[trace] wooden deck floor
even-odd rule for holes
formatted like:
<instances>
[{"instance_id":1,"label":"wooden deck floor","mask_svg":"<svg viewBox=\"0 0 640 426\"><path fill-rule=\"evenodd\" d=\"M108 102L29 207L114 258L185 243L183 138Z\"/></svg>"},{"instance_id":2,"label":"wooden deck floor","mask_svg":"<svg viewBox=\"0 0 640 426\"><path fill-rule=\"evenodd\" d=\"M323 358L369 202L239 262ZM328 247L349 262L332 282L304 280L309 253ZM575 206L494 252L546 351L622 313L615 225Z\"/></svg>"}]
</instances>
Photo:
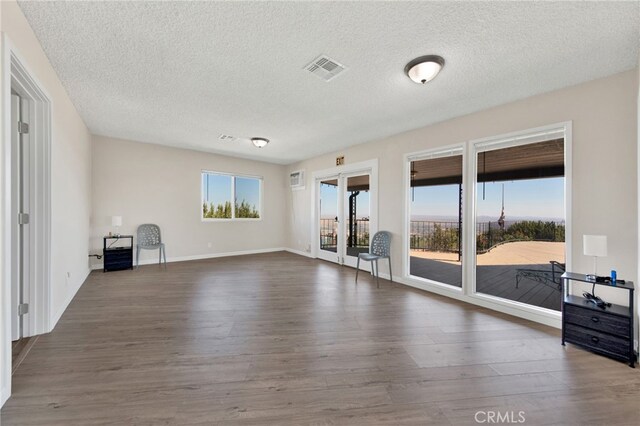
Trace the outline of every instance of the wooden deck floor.
<instances>
[{"instance_id":1,"label":"wooden deck floor","mask_svg":"<svg viewBox=\"0 0 640 426\"><path fill-rule=\"evenodd\" d=\"M526 278L521 280L516 289L516 277L518 269L534 269L538 270L551 269L546 265L533 264L531 265L477 265L477 273L476 284L478 292L554 310L560 310L561 292L557 287L544 284ZM459 287L462 285L462 269L459 264L415 257L411 256L410 261L410 271L412 275L437 281Z\"/></svg>"},{"instance_id":2,"label":"wooden deck floor","mask_svg":"<svg viewBox=\"0 0 640 426\"><path fill-rule=\"evenodd\" d=\"M527 424L607 425L635 425L640 417L640 370L560 343L557 330L382 280L380 290L367 273L355 285L353 269L285 253L266 254L168 264L166 271L154 265L130 271L92 273L52 333L40 337L15 373L13 395L1 412L1 425L177 425L252 424L257 425L356 424L475 425L485 411L523 413Z\"/></svg>"}]
</instances>

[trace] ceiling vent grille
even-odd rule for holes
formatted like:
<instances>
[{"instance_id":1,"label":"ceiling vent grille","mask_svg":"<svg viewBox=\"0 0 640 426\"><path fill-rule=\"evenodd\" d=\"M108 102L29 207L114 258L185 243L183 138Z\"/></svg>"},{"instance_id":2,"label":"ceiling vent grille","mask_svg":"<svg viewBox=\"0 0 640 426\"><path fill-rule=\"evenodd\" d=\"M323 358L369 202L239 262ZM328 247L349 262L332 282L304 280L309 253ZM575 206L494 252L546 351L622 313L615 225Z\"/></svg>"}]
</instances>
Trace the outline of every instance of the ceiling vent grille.
<instances>
[{"instance_id":1,"label":"ceiling vent grille","mask_svg":"<svg viewBox=\"0 0 640 426\"><path fill-rule=\"evenodd\" d=\"M235 140L236 138L233 136L225 134L220 134L219 136L219 140L227 142L231 142Z\"/></svg>"},{"instance_id":2,"label":"ceiling vent grille","mask_svg":"<svg viewBox=\"0 0 640 426\"><path fill-rule=\"evenodd\" d=\"M338 62L324 55L321 55L303 68L306 70L325 81L330 81L334 78L339 74L346 70L346 67Z\"/></svg>"}]
</instances>

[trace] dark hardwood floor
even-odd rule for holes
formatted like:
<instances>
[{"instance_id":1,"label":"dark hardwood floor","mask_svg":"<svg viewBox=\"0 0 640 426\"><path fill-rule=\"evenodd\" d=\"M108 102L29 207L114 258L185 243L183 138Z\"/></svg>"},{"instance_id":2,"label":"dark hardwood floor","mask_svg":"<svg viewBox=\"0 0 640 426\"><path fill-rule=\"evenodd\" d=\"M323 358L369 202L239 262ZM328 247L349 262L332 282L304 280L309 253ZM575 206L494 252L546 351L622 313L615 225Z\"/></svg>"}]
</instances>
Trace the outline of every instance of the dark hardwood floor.
<instances>
[{"instance_id":1,"label":"dark hardwood floor","mask_svg":"<svg viewBox=\"0 0 640 426\"><path fill-rule=\"evenodd\" d=\"M272 424L277 425L390 424L477 424L475 420L486 420L487 412L508 413L516 421L521 411L526 424L637 425L640 420L640 370L560 343L560 331L382 280L380 290L366 273L356 286L352 269L287 253L267 254L168 264L167 269L147 265L136 271L92 272L53 332L39 338L14 375L13 395L1 412L2 425L113 425Z\"/></svg>"}]
</instances>

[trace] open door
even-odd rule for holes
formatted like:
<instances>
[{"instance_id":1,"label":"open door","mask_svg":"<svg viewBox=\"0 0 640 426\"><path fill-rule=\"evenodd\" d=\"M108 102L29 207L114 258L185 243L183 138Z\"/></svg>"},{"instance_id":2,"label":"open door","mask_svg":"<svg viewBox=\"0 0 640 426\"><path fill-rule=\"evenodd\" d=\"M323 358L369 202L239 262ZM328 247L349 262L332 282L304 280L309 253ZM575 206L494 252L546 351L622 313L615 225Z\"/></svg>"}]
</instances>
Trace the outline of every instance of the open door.
<instances>
[{"instance_id":1,"label":"open door","mask_svg":"<svg viewBox=\"0 0 640 426\"><path fill-rule=\"evenodd\" d=\"M11 98L11 195L12 200L11 225L12 252L11 309L11 326L12 342L29 335L29 309L31 271L30 264L31 241L29 221L30 203L31 142L29 136L29 102L13 92Z\"/></svg>"},{"instance_id":2,"label":"open door","mask_svg":"<svg viewBox=\"0 0 640 426\"><path fill-rule=\"evenodd\" d=\"M337 263L341 263L341 250L342 242L340 237L342 230L340 225L341 219L340 176L337 175L325 178L316 180L318 199L318 222L319 235L317 251L319 258Z\"/></svg>"}]
</instances>

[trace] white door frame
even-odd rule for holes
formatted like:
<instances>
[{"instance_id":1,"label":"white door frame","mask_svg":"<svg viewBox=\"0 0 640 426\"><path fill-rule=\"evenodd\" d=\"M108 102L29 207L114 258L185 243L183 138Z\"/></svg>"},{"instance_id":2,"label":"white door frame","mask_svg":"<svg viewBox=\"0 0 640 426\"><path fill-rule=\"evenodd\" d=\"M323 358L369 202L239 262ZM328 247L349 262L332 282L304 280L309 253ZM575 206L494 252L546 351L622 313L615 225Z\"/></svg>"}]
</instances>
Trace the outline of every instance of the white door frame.
<instances>
[{"instance_id":1,"label":"white door frame","mask_svg":"<svg viewBox=\"0 0 640 426\"><path fill-rule=\"evenodd\" d=\"M341 179L342 175L351 174L359 172L370 174L370 216L369 231L372 236L378 229L378 159L371 160L339 166L334 168L326 169L313 172L313 181L311 199L311 246L311 257L319 258L319 203L319 181L327 178L336 176ZM338 207L339 213L343 214L343 200L338 199ZM339 225L342 229L344 220L343 219ZM337 245L340 247L340 240Z\"/></svg>"},{"instance_id":2,"label":"white door frame","mask_svg":"<svg viewBox=\"0 0 640 426\"><path fill-rule=\"evenodd\" d=\"M0 267L2 316L1 369L2 376L0 394L0 406L9 398L11 390L11 272L13 247L11 239L12 209L11 191L12 187L11 166L11 92L12 88L25 99L29 100L31 121L29 132L34 149L32 160L32 205L30 219L33 246L31 260L32 264L30 288L29 329L23 331L26 336L45 333L51 331L51 299L50 295L51 269L51 122L51 98L45 91L26 62L6 34L2 34L2 53L1 57L2 77L0 84L0 91L2 103L2 143L0 149L0 185L2 189L2 196L0 200Z\"/></svg>"}]
</instances>

